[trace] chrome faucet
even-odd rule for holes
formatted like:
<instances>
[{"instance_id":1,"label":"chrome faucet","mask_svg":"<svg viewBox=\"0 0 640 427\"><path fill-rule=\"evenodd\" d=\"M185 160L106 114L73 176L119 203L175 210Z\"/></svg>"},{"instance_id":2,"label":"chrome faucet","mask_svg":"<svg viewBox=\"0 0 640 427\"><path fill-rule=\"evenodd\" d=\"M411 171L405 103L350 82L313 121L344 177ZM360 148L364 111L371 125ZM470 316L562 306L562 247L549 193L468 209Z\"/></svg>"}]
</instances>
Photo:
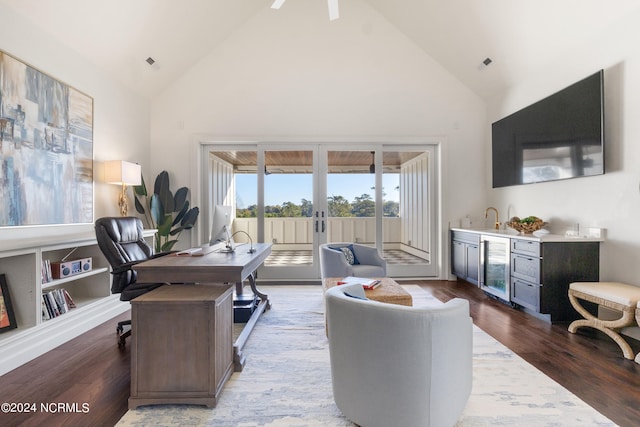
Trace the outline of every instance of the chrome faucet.
<instances>
[{"instance_id":1,"label":"chrome faucet","mask_svg":"<svg viewBox=\"0 0 640 427\"><path fill-rule=\"evenodd\" d=\"M488 207L485 211L485 219L489 218L488 217L488 212L492 209L495 213L496 218L494 223L495 227L496 230L500 229L501 223L499 220L499 216L498 211L496 208L492 207Z\"/></svg>"}]
</instances>

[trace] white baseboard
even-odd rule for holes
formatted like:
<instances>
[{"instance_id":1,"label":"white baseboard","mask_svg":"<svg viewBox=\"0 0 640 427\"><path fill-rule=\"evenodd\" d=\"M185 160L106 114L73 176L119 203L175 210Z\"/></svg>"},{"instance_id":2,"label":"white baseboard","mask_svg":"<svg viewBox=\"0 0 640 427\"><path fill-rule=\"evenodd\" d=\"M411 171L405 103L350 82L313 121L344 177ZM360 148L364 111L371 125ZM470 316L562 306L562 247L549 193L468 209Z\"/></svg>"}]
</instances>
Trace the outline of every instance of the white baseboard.
<instances>
[{"instance_id":1,"label":"white baseboard","mask_svg":"<svg viewBox=\"0 0 640 427\"><path fill-rule=\"evenodd\" d=\"M26 363L118 315L128 310L130 305L119 300L118 295L113 295L96 302L76 309L54 319L47 321L23 331L21 331L2 341L0 345L0 376ZM113 345L117 345L115 337Z\"/></svg>"}]
</instances>

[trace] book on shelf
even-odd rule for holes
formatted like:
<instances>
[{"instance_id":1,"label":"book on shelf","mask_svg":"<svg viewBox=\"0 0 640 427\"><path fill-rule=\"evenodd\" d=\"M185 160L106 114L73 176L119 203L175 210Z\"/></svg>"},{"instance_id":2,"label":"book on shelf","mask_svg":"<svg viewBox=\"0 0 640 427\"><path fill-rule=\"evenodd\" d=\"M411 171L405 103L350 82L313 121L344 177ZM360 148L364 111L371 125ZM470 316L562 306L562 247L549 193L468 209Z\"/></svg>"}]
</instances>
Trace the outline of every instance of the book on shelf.
<instances>
[{"instance_id":1,"label":"book on shelf","mask_svg":"<svg viewBox=\"0 0 640 427\"><path fill-rule=\"evenodd\" d=\"M60 288L56 289L53 289L42 294L42 320L48 320L54 318L66 313L71 309L76 307L75 303L68 292L65 289Z\"/></svg>"},{"instance_id":2,"label":"book on shelf","mask_svg":"<svg viewBox=\"0 0 640 427\"><path fill-rule=\"evenodd\" d=\"M376 279L357 277L353 276L349 276L337 282L338 285L353 284L357 283L362 285L364 289L370 290L379 287L382 281Z\"/></svg>"},{"instance_id":3,"label":"book on shelf","mask_svg":"<svg viewBox=\"0 0 640 427\"><path fill-rule=\"evenodd\" d=\"M42 305L42 320L45 321L50 319L51 317L46 302L45 304L45 300L44 295L41 301Z\"/></svg>"},{"instance_id":4,"label":"book on shelf","mask_svg":"<svg viewBox=\"0 0 640 427\"><path fill-rule=\"evenodd\" d=\"M56 290L52 292L53 296L61 314L63 314L69 311L68 305L67 304L63 293L61 289L56 289Z\"/></svg>"},{"instance_id":5,"label":"book on shelf","mask_svg":"<svg viewBox=\"0 0 640 427\"><path fill-rule=\"evenodd\" d=\"M51 294L51 292L47 292L43 294L43 298L45 302L47 308L49 312L49 316L50 318L54 318L60 315L60 313L56 303Z\"/></svg>"},{"instance_id":6,"label":"book on shelf","mask_svg":"<svg viewBox=\"0 0 640 427\"><path fill-rule=\"evenodd\" d=\"M72 298L66 289L62 289L64 296L66 302L69 309L76 308L76 305Z\"/></svg>"},{"instance_id":7,"label":"book on shelf","mask_svg":"<svg viewBox=\"0 0 640 427\"><path fill-rule=\"evenodd\" d=\"M41 263L42 284L47 283L52 281L53 277L52 278L51 265L50 260L46 259L43 259Z\"/></svg>"}]
</instances>

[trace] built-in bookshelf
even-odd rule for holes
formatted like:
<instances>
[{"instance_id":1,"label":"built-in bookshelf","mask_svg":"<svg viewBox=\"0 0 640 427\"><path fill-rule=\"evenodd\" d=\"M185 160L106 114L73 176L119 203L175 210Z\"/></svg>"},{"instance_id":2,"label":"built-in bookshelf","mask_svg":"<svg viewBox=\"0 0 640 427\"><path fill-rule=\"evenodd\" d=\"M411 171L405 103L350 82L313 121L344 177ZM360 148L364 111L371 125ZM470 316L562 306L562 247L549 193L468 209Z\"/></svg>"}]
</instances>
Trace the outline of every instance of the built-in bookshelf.
<instances>
[{"instance_id":1,"label":"built-in bookshelf","mask_svg":"<svg viewBox=\"0 0 640 427\"><path fill-rule=\"evenodd\" d=\"M0 334L0 375L15 368L129 309L130 305L119 300L119 296L110 293L111 278L109 265L98 247L94 233L80 233L63 237L34 238L0 242L0 274L5 274L18 328ZM68 262L82 260L78 271L75 266L60 278L53 278L50 265L64 260ZM146 230L145 237L153 247L153 237L155 230ZM55 315L48 309L53 309L52 303L60 304Z\"/></svg>"},{"instance_id":2,"label":"built-in bookshelf","mask_svg":"<svg viewBox=\"0 0 640 427\"><path fill-rule=\"evenodd\" d=\"M74 300L65 288L56 288L49 290L43 290L41 305L42 303L42 321L50 320L69 312L77 307Z\"/></svg>"}]
</instances>

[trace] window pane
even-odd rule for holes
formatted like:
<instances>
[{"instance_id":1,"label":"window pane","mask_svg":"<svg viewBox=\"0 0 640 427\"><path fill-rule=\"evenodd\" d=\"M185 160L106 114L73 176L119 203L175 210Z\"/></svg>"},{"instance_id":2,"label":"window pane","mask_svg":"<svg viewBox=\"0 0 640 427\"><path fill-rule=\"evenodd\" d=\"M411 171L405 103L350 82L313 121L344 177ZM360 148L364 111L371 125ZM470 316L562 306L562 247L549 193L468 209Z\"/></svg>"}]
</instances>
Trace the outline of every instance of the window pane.
<instances>
[{"instance_id":1,"label":"window pane","mask_svg":"<svg viewBox=\"0 0 640 427\"><path fill-rule=\"evenodd\" d=\"M411 265L428 263L429 255L428 240L428 229L429 219L427 201L427 170L428 164L425 152L415 152L385 151L383 157L383 234L384 238L383 245L384 255L390 265Z\"/></svg>"},{"instance_id":2,"label":"window pane","mask_svg":"<svg viewBox=\"0 0 640 427\"><path fill-rule=\"evenodd\" d=\"M286 267L306 265L312 264L312 254L313 234L312 229L313 201L313 151L265 151L265 187L264 191L265 217L265 240L273 244L272 249L272 255L266 260L265 265L272 267Z\"/></svg>"},{"instance_id":3,"label":"window pane","mask_svg":"<svg viewBox=\"0 0 640 427\"><path fill-rule=\"evenodd\" d=\"M369 151L328 151L328 160L327 190L328 216L328 231L327 238L329 242L353 242L369 244L375 244L375 177L374 154Z\"/></svg>"}]
</instances>

